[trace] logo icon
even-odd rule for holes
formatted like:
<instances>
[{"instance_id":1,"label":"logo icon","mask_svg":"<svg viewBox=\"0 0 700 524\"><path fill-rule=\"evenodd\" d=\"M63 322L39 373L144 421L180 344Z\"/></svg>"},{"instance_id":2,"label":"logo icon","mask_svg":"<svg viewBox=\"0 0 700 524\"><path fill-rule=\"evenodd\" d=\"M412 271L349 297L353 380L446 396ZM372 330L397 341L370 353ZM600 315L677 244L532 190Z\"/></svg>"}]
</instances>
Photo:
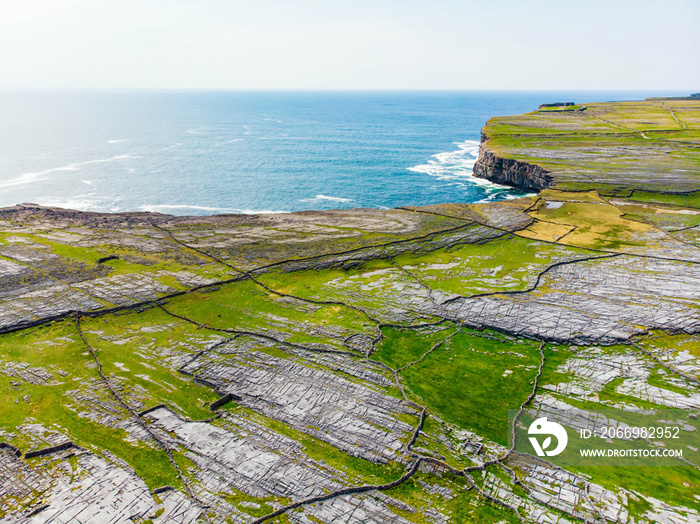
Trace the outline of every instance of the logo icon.
<instances>
[{"instance_id":1,"label":"logo icon","mask_svg":"<svg viewBox=\"0 0 700 524\"><path fill-rule=\"evenodd\" d=\"M568 442L568 436L564 427L555 422L548 421L546 417L535 420L528 428L528 435L550 435L540 444L537 438L531 436L529 439L538 456L555 456L559 454L565 449ZM548 450L552 443L552 436L556 437L557 443L554 449Z\"/></svg>"}]
</instances>

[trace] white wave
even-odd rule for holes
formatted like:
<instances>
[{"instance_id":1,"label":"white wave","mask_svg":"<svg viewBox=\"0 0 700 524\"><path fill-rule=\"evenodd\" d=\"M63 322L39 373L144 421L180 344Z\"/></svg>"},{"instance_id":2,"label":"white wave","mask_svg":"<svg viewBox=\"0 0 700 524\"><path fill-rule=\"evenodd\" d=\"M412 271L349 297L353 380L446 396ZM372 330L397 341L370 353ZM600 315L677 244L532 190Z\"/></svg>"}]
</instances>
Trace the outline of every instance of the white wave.
<instances>
[{"instance_id":1,"label":"white wave","mask_svg":"<svg viewBox=\"0 0 700 524\"><path fill-rule=\"evenodd\" d=\"M468 140L460 143L455 143L459 149L455 151L439 153L432 156L428 163L407 168L411 171L435 176L439 179L444 179L448 180L457 177L466 177L472 174L474 164L478 158L479 142Z\"/></svg>"},{"instance_id":2,"label":"white wave","mask_svg":"<svg viewBox=\"0 0 700 524\"><path fill-rule=\"evenodd\" d=\"M233 143L238 142L244 140L241 138L235 138L237 139L228 140L227 143Z\"/></svg>"},{"instance_id":3,"label":"white wave","mask_svg":"<svg viewBox=\"0 0 700 524\"><path fill-rule=\"evenodd\" d=\"M302 202L327 201L340 202L344 203L351 202L353 199L332 196L328 196L321 194L315 196L315 198L303 199L299 200Z\"/></svg>"},{"instance_id":4,"label":"white wave","mask_svg":"<svg viewBox=\"0 0 700 524\"><path fill-rule=\"evenodd\" d=\"M114 139L106 141L111 144L117 144L122 143L127 141L127 139Z\"/></svg>"},{"instance_id":5,"label":"white wave","mask_svg":"<svg viewBox=\"0 0 700 524\"><path fill-rule=\"evenodd\" d=\"M199 128L201 129L189 129L186 131L188 134L201 135L202 133L203 128Z\"/></svg>"},{"instance_id":6,"label":"white wave","mask_svg":"<svg viewBox=\"0 0 700 524\"><path fill-rule=\"evenodd\" d=\"M75 163L59 167L36 172L25 173L11 179L0 181L0 188L12 187L16 186L29 184L47 179L46 175L57 172L66 171L76 171L80 170L81 166L98 163L103 163L132 158L137 158L129 155L117 155L112 157L104 159L93 160Z\"/></svg>"},{"instance_id":7,"label":"white wave","mask_svg":"<svg viewBox=\"0 0 700 524\"><path fill-rule=\"evenodd\" d=\"M88 180L82 180L82 182L88 185L92 185L92 181Z\"/></svg>"},{"instance_id":8,"label":"white wave","mask_svg":"<svg viewBox=\"0 0 700 524\"><path fill-rule=\"evenodd\" d=\"M99 196L94 193L85 193L63 198L59 197L39 197L35 198L37 204L48 207L53 207L83 211L104 211L106 206L110 206L110 211L113 211L115 202L106 202L107 198Z\"/></svg>"},{"instance_id":9,"label":"white wave","mask_svg":"<svg viewBox=\"0 0 700 524\"><path fill-rule=\"evenodd\" d=\"M239 209L235 212L242 214L280 214L289 213L289 211L281 210L261 210L243 209Z\"/></svg>"},{"instance_id":10,"label":"white wave","mask_svg":"<svg viewBox=\"0 0 700 524\"><path fill-rule=\"evenodd\" d=\"M273 136L257 137L258 140L305 140L305 138L301 137L290 136L286 134L284 134L277 136Z\"/></svg>"},{"instance_id":11,"label":"white wave","mask_svg":"<svg viewBox=\"0 0 700 524\"><path fill-rule=\"evenodd\" d=\"M478 157L480 142L468 140L455 144L459 149L454 151L438 153L431 158L428 163L407 168L411 171L435 177L437 180L464 187L476 185L490 194L485 201L498 195L505 197L501 193L513 190L508 186L500 185L484 179L473 176L473 168ZM510 198L519 198L521 195L515 195Z\"/></svg>"},{"instance_id":12,"label":"white wave","mask_svg":"<svg viewBox=\"0 0 700 524\"><path fill-rule=\"evenodd\" d=\"M161 212L165 213L178 210L183 211L187 210L196 211L204 211L216 213L256 214L272 214L287 213L287 211L279 210L258 210L234 208L214 207L193 205L161 204L159 205L156 204L152 205L140 205L138 210L157 213Z\"/></svg>"},{"instance_id":13,"label":"white wave","mask_svg":"<svg viewBox=\"0 0 700 524\"><path fill-rule=\"evenodd\" d=\"M316 196L316 199L320 200L324 200L338 202L349 202L353 199L338 197L330 196L322 195L324 194L320 194Z\"/></svg>"}]
</instances>

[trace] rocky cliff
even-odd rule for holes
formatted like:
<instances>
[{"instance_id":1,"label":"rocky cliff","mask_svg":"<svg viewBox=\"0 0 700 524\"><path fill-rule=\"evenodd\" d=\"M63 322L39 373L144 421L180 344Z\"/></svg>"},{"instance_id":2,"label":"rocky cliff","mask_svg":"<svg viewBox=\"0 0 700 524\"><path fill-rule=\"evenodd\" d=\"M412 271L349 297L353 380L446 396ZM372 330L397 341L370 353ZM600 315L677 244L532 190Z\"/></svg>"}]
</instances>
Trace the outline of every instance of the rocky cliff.
<instances>
[{"instance_id":1,"label":"rocky cliff","mask_svg":"<svg viewBox=\"0 0 700 524\"><path fill-rule=\"evenodd\" d=\"M540 166L512 159L502 158L489 151L486 147L486 138L483 134L478 158L473 169L474 176L486 179L495 183L512 186L522 190L540 190L552 186L554 181L549 172Z\"/></svg>"}]
</instances>

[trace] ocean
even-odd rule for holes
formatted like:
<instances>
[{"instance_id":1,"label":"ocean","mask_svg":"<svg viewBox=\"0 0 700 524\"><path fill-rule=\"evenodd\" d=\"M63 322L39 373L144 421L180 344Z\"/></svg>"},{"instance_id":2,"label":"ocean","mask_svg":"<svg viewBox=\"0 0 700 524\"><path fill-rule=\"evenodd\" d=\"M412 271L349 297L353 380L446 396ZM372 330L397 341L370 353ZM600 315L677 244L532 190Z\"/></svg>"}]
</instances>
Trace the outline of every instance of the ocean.
<instances>
[{"instance_id":1,"label":"ocean","mask_svg":"<svg viewBox=\"0 0 700 524\"><path fill-rule=\"evenodd\" d=\"M537 108L540 103L562 101L632 100L667 93L613 92L283 92L67 91L0 92L0 207L26 202L82 210L107 212L148 211L181 215L201 215L225 213L254 213L364 207L383 208L451 202L473 203L514 198L522 193L475 178L470 174L478 152L481 126L492 116L523 113Z\"/></svg>"}]
</instances>

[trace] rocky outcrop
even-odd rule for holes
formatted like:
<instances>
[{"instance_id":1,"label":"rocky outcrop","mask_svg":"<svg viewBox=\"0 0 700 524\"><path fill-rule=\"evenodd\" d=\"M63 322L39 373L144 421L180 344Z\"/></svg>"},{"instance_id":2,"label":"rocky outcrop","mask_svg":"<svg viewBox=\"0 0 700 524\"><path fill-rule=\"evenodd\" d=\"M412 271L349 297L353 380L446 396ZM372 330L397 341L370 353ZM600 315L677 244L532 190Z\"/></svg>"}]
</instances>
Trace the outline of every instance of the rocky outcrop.
<instances>
[{"instance_id":1,"label":"rocky outcrop","mask_svg":"<svg viewBox=\"0 0 700 524\"><path fill-rule=\"evenodd\" d=\"M485 144L486 139L482 134L482 142L480 147L479 156L474 166L473 171L474 176L486 179L495 183L511 186L521 190L540 190L554 185L554 180L548 171L539 166L516 160L499 157L486 149Z\"/></svg>"}]
</instances>

